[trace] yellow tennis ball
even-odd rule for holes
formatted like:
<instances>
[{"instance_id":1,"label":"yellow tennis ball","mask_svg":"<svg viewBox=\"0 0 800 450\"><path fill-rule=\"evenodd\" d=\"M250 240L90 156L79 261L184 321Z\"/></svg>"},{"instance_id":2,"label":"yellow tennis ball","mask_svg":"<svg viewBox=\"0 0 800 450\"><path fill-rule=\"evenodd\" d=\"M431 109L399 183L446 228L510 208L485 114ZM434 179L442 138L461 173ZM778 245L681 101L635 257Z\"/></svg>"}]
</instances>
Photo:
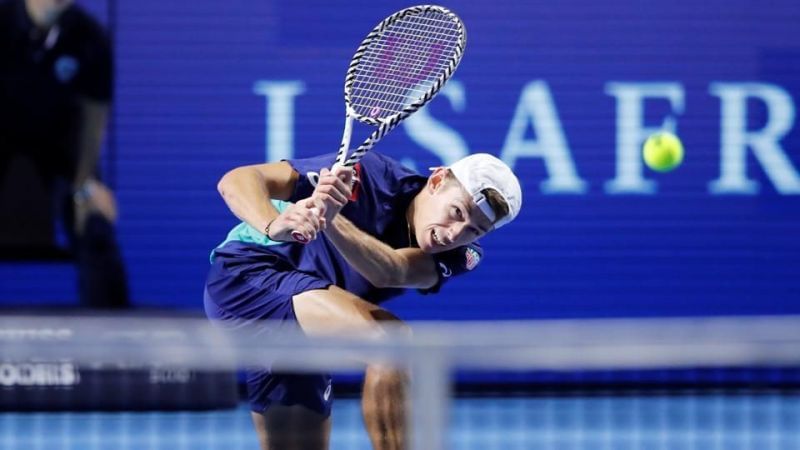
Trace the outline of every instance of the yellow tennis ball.
<instances>
[{"instance_id":1,"label":"yellow tennis ball","mask_svg":"<svg viewBox=\"0 0 800 450\"><path fill-rule=\"evenodd\" d=\"M643 149L643 158L647 166L653 170L661 172L666 172L672 170L682 163L684 155L684 148L679 138L674 134L667 132L659 132L650 136L645 142Z\"/></svg>"}]
</instances>

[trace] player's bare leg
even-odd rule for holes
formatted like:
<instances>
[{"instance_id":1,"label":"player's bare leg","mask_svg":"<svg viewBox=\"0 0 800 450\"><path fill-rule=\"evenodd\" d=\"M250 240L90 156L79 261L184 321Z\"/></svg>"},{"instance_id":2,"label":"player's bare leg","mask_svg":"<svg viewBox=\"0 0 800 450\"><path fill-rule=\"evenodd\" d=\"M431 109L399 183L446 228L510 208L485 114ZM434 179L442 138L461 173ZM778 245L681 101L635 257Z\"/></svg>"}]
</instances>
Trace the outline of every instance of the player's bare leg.
<instances>
[{"instance_id":1,"label":"player's bare leg","mask_svg":"<svg viewBox=\"0 0 800 450\"><path fill-rule=\"evenodd\" d=\"M302 406L273 406L263 414L252 412L251 416L257 432L260 448L264 450L328 450L331 426L331 417L325 417Z\"/></svg>"},{"instance_id":2,"label":"player's bare leg","mask_svg":"<svg viewBox=\"0 0 800 450\"><path fill-rule=\"evenodd\" d=\"M328 335L340 333L363 333L366 339L379 339L385 335L383 324L388 323L402 326L402 322L391 313L354 295L334 285L325 290L313 290L295 296L293 300L295 313L302 328L308 335ZM362 403L362 410L368 434L375 450L401 450L406 448L406 396L407 375L402 371L384 365L374 364L367 366Z\"/></svg>"},{"instance_id":3,"label":"player's bare leg","mask_svg":"<svg viewBox=\"0 0 800 450\"><path fill-rule=\"evenodd\" d=\"M362 401L362 411L365 424L374 449L379 450L401 450L406 449L406 405L407 377L404 372L388 367L376 365L372 365L367 368L364 383Z\"/></svg>"}]
</instances>

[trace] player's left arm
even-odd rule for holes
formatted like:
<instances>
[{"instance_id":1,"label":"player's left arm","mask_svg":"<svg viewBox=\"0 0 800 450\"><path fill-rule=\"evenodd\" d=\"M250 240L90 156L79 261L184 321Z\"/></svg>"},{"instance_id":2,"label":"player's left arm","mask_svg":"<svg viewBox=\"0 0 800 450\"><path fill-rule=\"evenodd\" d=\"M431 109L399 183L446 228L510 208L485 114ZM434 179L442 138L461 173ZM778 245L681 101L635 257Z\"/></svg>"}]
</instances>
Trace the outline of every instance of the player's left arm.
<instances>
[{"instance_id":1,"label":"player's left arm","mask_svg":"<svg viewBox=\"0 0 800 450\"><path fill-rule=\"evenodd\" d=\"M395 249L358 228L351 222L341 215L336 215L331 224L326 231L326 235L349 264L353 267L373 285L380 288L411 288L426 289L434 286L439 282L439 277L433 257L416 248Z\"/></svg>"}]
</instances>

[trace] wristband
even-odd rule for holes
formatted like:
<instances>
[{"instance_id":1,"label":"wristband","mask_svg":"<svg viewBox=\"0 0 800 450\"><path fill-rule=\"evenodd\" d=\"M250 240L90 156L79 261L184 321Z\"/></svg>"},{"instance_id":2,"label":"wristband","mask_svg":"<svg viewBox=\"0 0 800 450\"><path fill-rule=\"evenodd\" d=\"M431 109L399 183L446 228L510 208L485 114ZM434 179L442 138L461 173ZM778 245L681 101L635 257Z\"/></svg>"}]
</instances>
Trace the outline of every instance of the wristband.
<instances>
[{"instance_id":1,"label":"wristband","mask_svg":"<svg viewBox=\"0 0 800 450\"><path fill-rule=\"evenodd\" d=\"M269 233L271 225L272 225L277 218L275 219L270 220L264 229L264 234L268 239L273 240L270 236ZM277 242L279 241L274 241Z\"/></svg>"}]
</instances>

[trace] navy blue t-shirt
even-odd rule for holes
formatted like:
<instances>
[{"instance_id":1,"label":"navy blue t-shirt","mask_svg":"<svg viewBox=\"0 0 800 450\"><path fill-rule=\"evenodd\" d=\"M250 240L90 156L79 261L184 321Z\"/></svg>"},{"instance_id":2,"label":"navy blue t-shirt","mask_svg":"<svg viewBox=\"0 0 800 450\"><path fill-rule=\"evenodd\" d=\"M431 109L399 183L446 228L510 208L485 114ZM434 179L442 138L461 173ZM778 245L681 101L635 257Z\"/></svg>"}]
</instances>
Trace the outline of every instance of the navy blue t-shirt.
<instances>
[{"instance_id":1,"label":"navy blue t-shirt","mask_svg":"<svg viewBox=\"0 0 800 450\"><path fill-rule=\"evenodd\" d=\"M372 151L366 154L355 168L357 181L354 186L352 200L339 212L360 229L394 248L410 247L406 211L415 196L425 185L428 179L380 153ZM272 253L298 270L330 282L370 302L379 303L402 293L403 288L376 288L350 265L323 233L307 245L291 242L280 242L271 241L259 231L243 223L233 229L226 240L218 249L233 241L247 243L255 251ZM434 287L420 291L424 293L437 292L445 280L475 268L482 257L482 250L479 244L475 243L433 255L439 274L439 280ZM297 159L288 161L300 175L289 202L295 202L307 198L313 193L320 169L331 167L335 161L335 153L306 159ZM287 206L287 202L272 201L280 211Z\"/></svg>"}]
</instances>

